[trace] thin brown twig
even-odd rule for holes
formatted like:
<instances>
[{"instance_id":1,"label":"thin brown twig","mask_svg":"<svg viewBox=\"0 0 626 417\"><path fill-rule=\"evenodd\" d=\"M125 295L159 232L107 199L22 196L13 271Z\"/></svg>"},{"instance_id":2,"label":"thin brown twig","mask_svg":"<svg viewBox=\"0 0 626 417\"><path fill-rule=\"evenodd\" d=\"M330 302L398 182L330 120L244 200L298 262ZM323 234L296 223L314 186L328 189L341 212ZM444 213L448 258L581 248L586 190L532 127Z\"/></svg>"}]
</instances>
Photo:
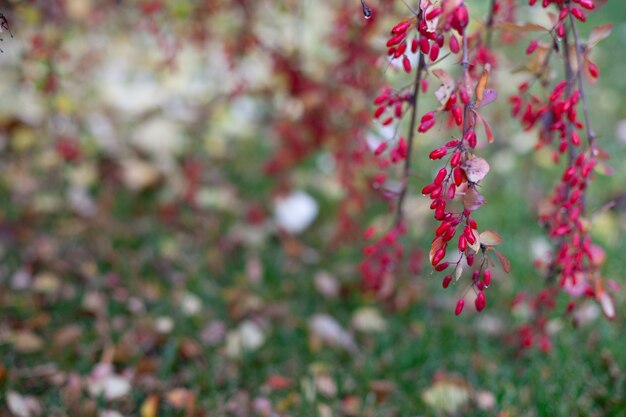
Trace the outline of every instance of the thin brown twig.
<instances>
[{"instance_id":1,"label":"thin brown twig","mask_svg":"<svg viewBox=\"0 0 626 417\"><path fill-rule=\"evenodd\" d=\"M408 188L408 184L411 173L411 159L414 139L415 137L418 102L422 73L425 66L424 54L420 51L418 57L418 65L415 77L412 96L410 122L407 138L407 156L405 160L403 171L402 188L398 200L396 210L396 226L401 225L404 220L404 204ZM418 27L421 17L421 11L417 21Z\"/></svg>"},{"instance_id":2,"label":"thin brown twig","mask_svg":"<svg viewBox=\"0 0 626 417\"><path fill-rule=\"evenodd\" d=\"M585 90L582 71L583 65L581 54L582 47L580 41L578 32L575 20L571 13L569 15L570 19L571 29L574 37L577 63L577 75L579 91L581 100L582 100L586 132L590 148L593 153L596 145L596 138L590 122L589 109L588 102Z\"/></svg>"},{"instance_id":3,"label":"thin brown twig","mask_svg":"<svg viewBox=\"0 0 626 417\"><path fill-rule=\"evenodd\" d=\"M569 48L568 34L563 38L564 60L564 67L566 83L565 92L565 96L568 100L572 95L573 85L575 82L575 75L572 69ZM575 145L571 142L571 138L574 122L568 121L566 128L566 136L568 143L568 161L570 166L574 162L575 156Z\"/></svg>"}]
</instances>

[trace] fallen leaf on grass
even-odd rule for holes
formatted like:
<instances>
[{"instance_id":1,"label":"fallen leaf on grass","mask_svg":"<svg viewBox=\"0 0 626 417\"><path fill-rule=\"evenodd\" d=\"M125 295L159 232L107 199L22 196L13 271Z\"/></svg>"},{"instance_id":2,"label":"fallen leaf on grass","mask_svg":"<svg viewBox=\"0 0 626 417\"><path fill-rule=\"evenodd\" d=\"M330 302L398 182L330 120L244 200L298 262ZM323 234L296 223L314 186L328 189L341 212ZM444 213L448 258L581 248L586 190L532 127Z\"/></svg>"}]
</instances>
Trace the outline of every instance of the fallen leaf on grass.
<instances>
[{"instance_id":1,"label":"fallen leaf on grass","mask_svg":"<svg viewBox=\"0 0 626 417\"><path fill-rule=\"evenodd\" d=\"M106 400L113 400L123 398L129 393L131 388L130 381L121 375L115 374L113 370L113 366L109 363L100 363L94 367L91 373L87 379L87 387L90 394L94 397L98 397L102 395Z\"/></svg>"},{"instance_id":2,"label":"fallen leaf on grass","mask_svg":"<svg viewBox=\"0 0 626 417\"><path fill-rule=\"evenodd\" d=\"M152 394L144 401L140 409L140 417L157 417L159 399L157 395Z\"/></svg>"},{"instance_id":3,"label":"fallen leaf on grass","mask_svg":"<svg viewBox=\"0 0 626 417\"><path fill-rule=\"evenodd\" d=\"M395 391L396 387L394 383L390 381L386 380L379 380L370 382L370 390L375 394L376 398L376 402L379 403L383 402L387 399L389 395Z\"/></svg>"},{"instance_id":4,"label":"fallen leaf on grass","mask_svg":"<svg viewBox=\"0 0 626 417\"><path fill-rule=\"evenodd\" d=\"M33 353L38 351L42 349L44 344L43 339L36 334L28 330L21 330L15 332L9 336L9 341L13 346L15 350L21 353Z\"/></svg>"},{"instance_id":5,"label":"fallen leaf on grass","mask_svg":"<svg viewBox=\"0 0 626 417\"><path fill-rule=\"evenodd\" d=\"M35 397L22 395L14 391L8 391L6 396L7 406L12 414L17 417L33 417L41 415L42 409L41 405Z\"/></svg>"},{"instance_id":6,"label":"fallen leaf on grass","mask_svg":"<svg viewBox=\"0 0 626 417\"><path fill-rule=\"evenodd\" d=\"M265 383L271 390L281 390L290 388L293 384L291 379L281 375L273 374L269 375Z\"/></svg>"},{"instance_id":7,"label":"fallen leaf on grass","mask_svg":"<svg viewBox=\"0 0 626 417\"><path fill-rule=\"evenodd\" d=\"M195 394L189 390L184 388L175 388L167 393L165 397L167 402L174 408L182 409L193 410L195 406Z\"/></svg>"},{"instance_id":8,"label":"fallen leaf on grass","mask_svg":"<svg viewBox=\"0 0 626 417\"><path fill-rule=\"evenodd\" d=\"M458 378L453 378L446 376L441 376L436 378L435 382L428 388L422 392L422 399L428 406L432 408L438 413L458 414L462 408L468 404L470 399L470 389L468 384Z\"/></svg>"},{"instance_id":9,"label":"fallen leaf on grass","mask_svg":"<svg viewBox=\"0 0 626 417\"><path fill-rule=\"evenodd\" d=\"M368 333L384 331L386 327L386 322L377 309L370 307L363 307L354 312L352 319L352 324L356 330Z\"/></svg>"},{"instance_id":10,"label":"fallen leaf on grass","mask_svg":"<svg viewBox=\"0 0 626 417\"><path fill-rule=\"evenodd\" d=\"M226 344L226 354L234 359L241 356L243 352L250 352L255 351L261 347L265 341L265 334L259 325L250 320L243 321L237 329L228 333Z\"/></svg>"},{"instance_id":11,"label":"fallen leaf on grass","mask_svg":"<svg viewBox=\"0 0 626 417\"><path fill-rule=\"evenodd\" d=\"M340 286L337 280L334 276L329 273L325 271L320 271L314 275L314 283L316 291L322 295L328 298L336 298L339 294L340 290Z\"/></svg>"},{"instance_id":12,"label":"fallen leaf on grass","mask_svg":"<svg viewBox=\"0 0 626 417\"><path fill-rule=\"evenodd\" d=\"M346 331L342 327L334 318L326 314L316 314L309 320L309 329L312 337L320 339L323 342L331 346L338 346L350 351L356 348L354 341L351 335Z\"/></svg>"}]
</instances>

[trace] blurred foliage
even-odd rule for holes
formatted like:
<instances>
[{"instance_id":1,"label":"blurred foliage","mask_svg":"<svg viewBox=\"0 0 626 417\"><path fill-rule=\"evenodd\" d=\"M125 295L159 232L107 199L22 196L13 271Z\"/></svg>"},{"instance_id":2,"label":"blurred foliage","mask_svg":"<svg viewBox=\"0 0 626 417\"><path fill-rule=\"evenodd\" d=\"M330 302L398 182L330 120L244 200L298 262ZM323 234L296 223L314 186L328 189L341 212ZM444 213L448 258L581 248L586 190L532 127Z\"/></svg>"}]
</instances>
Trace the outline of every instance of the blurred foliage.
<instances>
[{"instance_id":1,"label":"blurred foliage","mask_svg":"<svg viewBox=\"0 0 626 417\"><path fill-rule=\"evenodd\" d=\"M452 318L453 291L443 292L431 272L406 277L394 299L382 303L358 290L359 236L349 236L345 245L329 245L337 225L337 207L345 196L330 147L319 149L283 176L269 177L263 169L280 144L273 124L277 115L297 118L315 97L294 98L288 94L288 80L274 71L272 52L296 56L305 73L317 82L332 82L327 70L338 54L326 40L335 11L354 9L354 23L362 19L358 1L194 1L18 0L3 3L13 36L3 33L0 73L0 415L162 416L229 415L408 416L412 415L587 416L625 416L624 294L618 294L619 314L615 323L605 323L594 304L582 308L579 330L559 316L550 325L556 340L554 353L518 352L508 330L524 321L524 311L508 308L517 291L542 287L531 261L547 244L535 219L535 204L557 175L548 155L530 153L535 138L511 122L505 99L514 89L519 56L514 46L495 75L501 99L490 115L497 144L490 150L494 170L484 188L488 201L478 220L504 235L502 249L512 261L512 273L496 275L493 302L484 313ZM625 209L626 81L626 5L612 0L590 18L587 27L613 21L613 34L592 52L602 72L599 83L590 88L594 126L612 157L613 177L599 176L592 190L592 209L614 199L617 206L595 219L594 236L608 251L606 275L623 283L626 221ZM301 234L291 235L277 228L276 209L287 189L304 190L315 202L317 213ZM415 194L408 201L412 229L406 240L408 250L427 247L425 202ZM372 197L363 207L363 224L383 222L384 204ZM387 24L406 11L400 5L378 25L379 34L366 41L382 50ZM415 188L431 175L431 165L416 163ZM435 137L420 138L415 154L423 155ZM367 97L357 96L353 102L366 106ZM265 45L253 44L253 34L264 39Z\"/></svg>"}]
</instances>

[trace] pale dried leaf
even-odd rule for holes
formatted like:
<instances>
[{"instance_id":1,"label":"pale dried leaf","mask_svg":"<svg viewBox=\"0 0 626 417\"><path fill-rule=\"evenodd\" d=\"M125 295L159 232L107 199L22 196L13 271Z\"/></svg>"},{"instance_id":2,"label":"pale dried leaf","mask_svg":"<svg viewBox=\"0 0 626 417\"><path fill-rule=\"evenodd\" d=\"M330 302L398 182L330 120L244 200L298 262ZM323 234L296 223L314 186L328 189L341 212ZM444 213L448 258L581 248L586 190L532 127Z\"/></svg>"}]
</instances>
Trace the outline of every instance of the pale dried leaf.
<instances>
[{"instance_id":1,"label":"pale dried leaf","mask_svg":"<svg viewBox=\"0 0 626 417\"><path fill-rule=\"evenodd\" d=\"M601 291L596 291L596 298L600 304L600 305L605 316L608 320L614 320L616 312L614 300L608 292L601 287Z\"/></svg>"},{"instance_id":2,"label":"pale dried leaf","mask_svg":"<svg viewBox=\"0 0 626 417\"><path fill-rule=\"evenodd\" d=\"M114 400L122 398L130 392L131 386L128 379L120 375L114 374L110 364L100 364L96 366L87 380L87 387L90 394L94 397L102 396L107 400Z\"/></svg>"},{"instance_id":3,"label":"pale dried leaf","mask_svg":"<svg viewBox=\"0 0 626 417\"><path fill-rule=\"evenodd\" d=\"M460 278L462 275L464 268L461 264L462 263L458 263L455 269L455 282L457 282Z\"/></svg>"},{"instance_id":4,"label":"pale dried leaf","mask_svg":"<svg viewBox=\"0 0 626 417\"><path fill-rule=\"evenodd\" d=\"M485 198L477 191L475 187L470 187L467 191L463 197L463 204L465 209L472 211L476 210L484 204L486 203Z\"/></svg>"},{"instance_id":5,"label":"pale dried leaf","mask_svg":"<svg viewBox=\"0 0 626 417\"><path fill-rule=\"evenodd\" d=\"M465 406L470 401L470 392L467 386L456 383L457 382L443 380L437 382L427 389L422 392L422 400L430 407L434 409L437 413L456 414L460 412L461 408Z\"/></svg>"},{"instance_id":6,"label":"pale dried leaf","mask_svg":"<svg viewBox=\"0 0 626 417\"><path fill-rule=\"evenodd\" d=\"M42 349L44 345L43 339L39 336L31 331L27 330L21 330L14 333L10 336L10 340L15 350L22 353L33 353L38 351Z\"/></svg>"},{"instance_id":7,"label":"pale dried leaf","mask_svg":"<svg viewBox=\"0 0 626 417\"><path fill-rule=\"evenodd\" d=\"M435 91L435 95L438 100L442 106L446 106L445 105L454 91L456 86L455 82L448 72L442 69L435 69L431 71L442 83L440 87Z\"/></svg>"},{"instance_id":8,"label":"pale dried leaf","mask_svg":"<svg viewBox=\"0 0 626 417\"><path fill-rule=\"evenodd\" d=\"M594 171L601 175L610 176L614 175L615 171L614 168L607 163L603 161L599 161L594 167Z\"/></svg>"},{"instance_id":9,"label":"pale dried leaf","mask_svg":"<svg viewBox=\"0 0 626 417\"><path fill-rule=\"evenodd\" d=\"M487 175L490 170L490 167L486 160L482 158L474 156L473 158L467 160L461 164L461 168L465 173L469 182L476 183L480 182Z\"/></svg>"},{"instance_id":10,"label":"pale dried leaf","mask_svg":"<svg viewBox=\"0 0 626 417\"><path fill-rule=\"evenodd\" d=\"M481 244L488 246L496 246L504 242L502 238L497 232L489 230L487 230L480 233L480 240Z\"/></svg>"},{"instance_id":11,"label":"pale dried leaf","mask_svg":"<svg viewBox=\"0 0 626 417\"><path fill-rule=\"evenodd\" d=\"M494 136L491 128L489 124L483 116L478 112L474 110L472 113L476 116L477 116L483 125L488 142L489 143L493 143L494 139Z\"/></svg>"},{"instance_id":12,"label":"pale dried leaf","mask_svg":"<svg viewBox=\"0 0 626 417\"><path fill-rule=\"evenodd\" d=\"M509 273L511 269L510 263L509 259L505 255L494 249L494 252L503 269L506 273Z\"/></svg>"},{"instance_id":13,"label":"pale dried leaf","mask_svg":"<svg viewBox=\"0 0 626 417\"><path fill-rule=\"evenodd\" d=\"M592 48L598 43L609 36L612 30L612 26L611 22L606 24L602 25L592 28L591 33L590 31L589 38L587 44L588 49Z\"/></svg>"}]
</instances>

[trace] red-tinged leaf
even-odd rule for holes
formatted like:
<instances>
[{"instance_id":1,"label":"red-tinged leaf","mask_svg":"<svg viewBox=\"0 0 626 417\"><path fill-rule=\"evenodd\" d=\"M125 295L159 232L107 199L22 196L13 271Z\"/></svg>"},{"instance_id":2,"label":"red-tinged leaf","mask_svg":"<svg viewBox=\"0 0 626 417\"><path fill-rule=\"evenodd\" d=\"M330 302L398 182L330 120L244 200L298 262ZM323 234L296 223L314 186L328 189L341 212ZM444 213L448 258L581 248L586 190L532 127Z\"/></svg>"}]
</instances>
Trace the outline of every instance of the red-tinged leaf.
<instances>
[{"instance_id":1,"label":"red-tinged leaf","mask_svg":"<svg viewBox=\"0 0 626 417\"><path fill-rule=\"evenodd\" d=\"M439 249L445 245L445 241L444 241L442 236L439 236L433 240L429 254L429 264L430 262L431 264L435 254Z\"/></svg>"},{"instance_id":2,"label":"red-tinged leaf","mask_svg":"<svg viewBox=\"0 0 626 417\"><path fill-rule=\"evenodd\" d=\"M483 95L489 78L490 68L491 70L490 64L486 64L484 69L480 77L476 86L475 92L476 100L476 106L480 108L480 105L483 100Z\"/></svg>"},{"instance_id":3,"label":"red-tinged leaf","mask_svg":"<svg viewBox=\"0 0 626 417\"><path fill-rule=\"evenodd\" d=\"M509 260L505 255L498 251L494 249L493 250L503 270L507 273L509 273L511 269Z\"/></svg>"},{"instance_id":4,"label":"red-tinged leaf","mask_svg":"<svg viewBox=\"0 0 626 417\"><path fill-rule=\"evenodd\" d=\"M498 94L496 90L494 89L485 89L483 95L483 99L479 106L480 108L484 107L493 102L497 99Z\"/></svg>"},{"instance_id":5,"label":"red-tinged leaf","mask_svg":"<svg viewBox=\"0 0 626 417\"><path fill-rule=\"evenodd\" d=\"M476 210L486 203L485 197L477 191L475 187L470 187L467 191L463 197L463 204L465 209L472 211Z\"/></svg>"},{"instance_id":6,"label":"red-tinged leaf","mask_svg":"<svg viewBox=\"0 0 626 417\"><path fill-rule=\"evenodd\" d=\"M480 233L480 238L481 244L488 246L496 246L500 244L504 241L498 233L494 231L487 230Z\"/></svg>"},{"instance_id":7,"label":"red-tinged leaf","mask_svg":"<svg viewBox=\"0 0 626 417\"><path fill-rule=\"evenodd\" d=\"M540 31L543 32L549 32L551 28L547 28L538 24L528 23L523 24L519 24L508 22L499 22L493 26L498 29L511 31L521 33Z\"/></svg>"},{"instance_id":8,"label":"red-tinged leaf","mask_svg":"<svg viewBox=\"0 0 626 417\"><path fill-rule=\"evenodd\" d=\"M440 69L435 69L431 71L442 83L440 87L435 91L435 95L441 105L440 109L443 108L454 91L455 90L456 84L454 80L449 73L444 70Z\"/></svg>"},{"instance_id":9,"label":"red-tinged leaf","mask_svg":"<svg viewBox=\"0 0 626 417\"><path fill-rule=\"evenodd\" d=\"M482 123L485 129L485 132L487 139L489 143L493 143L494 139L494 136L492 130L490 126L480 113L474 110L473 111L473 112L479 119Z\"/></svg>"},{"instance_id":10,"label":"red-tinged leaf","mask_svg":"<svg viewBox=\"0 0 626 417\"><path fill-rule=\"evenodd\" d=\"M266 381L266 385L272 390L282 390L287 389L291 387L293 383L291 379L281 375L273 374L268 377Z\"/></svg>"},{"instance_id":11,"label":"red-tinged leaf","mask_svg":"<svg viewBox=\"0 0 626 417\"><path fill-rule=\"evenodd\" d=\"M547 14L550 24L551 27L555 27L558 23L559 22L559 18L555 13L549 12Z\"/></svg>"},{"instance_id":12,"label":"red-tinged leaf","mask_svg":"<svg viewBox=\"0 0 626 417\"><path fill-rule=\"evenodd\" d=\"M467 160L461 164L460 168L464 171L469 182L476 183L480 182L487 175L490 170L490 167L486 160L482 158L474 156L473 158Z\"/></svg>"},{"instance_id":13,"label":"red-tinged leaf","mask_svg":"<svg viewBox=\"0 0 626 417\"><path fill-rule=\"evenodd\" d=\"M587 50L591 49L598 43L609 36L612 30L612 24L608 23L600 26L595 27L591 30L587 44Z\"/></svg>"},{"instance_id":14,"label":"red-tinged leaf","mask_svg":"<svg viewBox=\"0 0 626 417\"><path fill-rule=\"evenodd\" d=\"M596 146L593 150L593 155L598 159L603 160L607 160L611 159L611 155L605 150L601 148Z\"/></svg>"},{"instance_id":15,"label":"red-tinged leaf","mask_svg":"<svg viewBox=\"0 0 626 417\"><path fill-rule=\"evenodd\" d=\"M594 167L594 171L602 175L609 176L615 175L614 174L614 168L612 167L607 163L603 161L599 161Z\"/></svg>"}]
</instances>

